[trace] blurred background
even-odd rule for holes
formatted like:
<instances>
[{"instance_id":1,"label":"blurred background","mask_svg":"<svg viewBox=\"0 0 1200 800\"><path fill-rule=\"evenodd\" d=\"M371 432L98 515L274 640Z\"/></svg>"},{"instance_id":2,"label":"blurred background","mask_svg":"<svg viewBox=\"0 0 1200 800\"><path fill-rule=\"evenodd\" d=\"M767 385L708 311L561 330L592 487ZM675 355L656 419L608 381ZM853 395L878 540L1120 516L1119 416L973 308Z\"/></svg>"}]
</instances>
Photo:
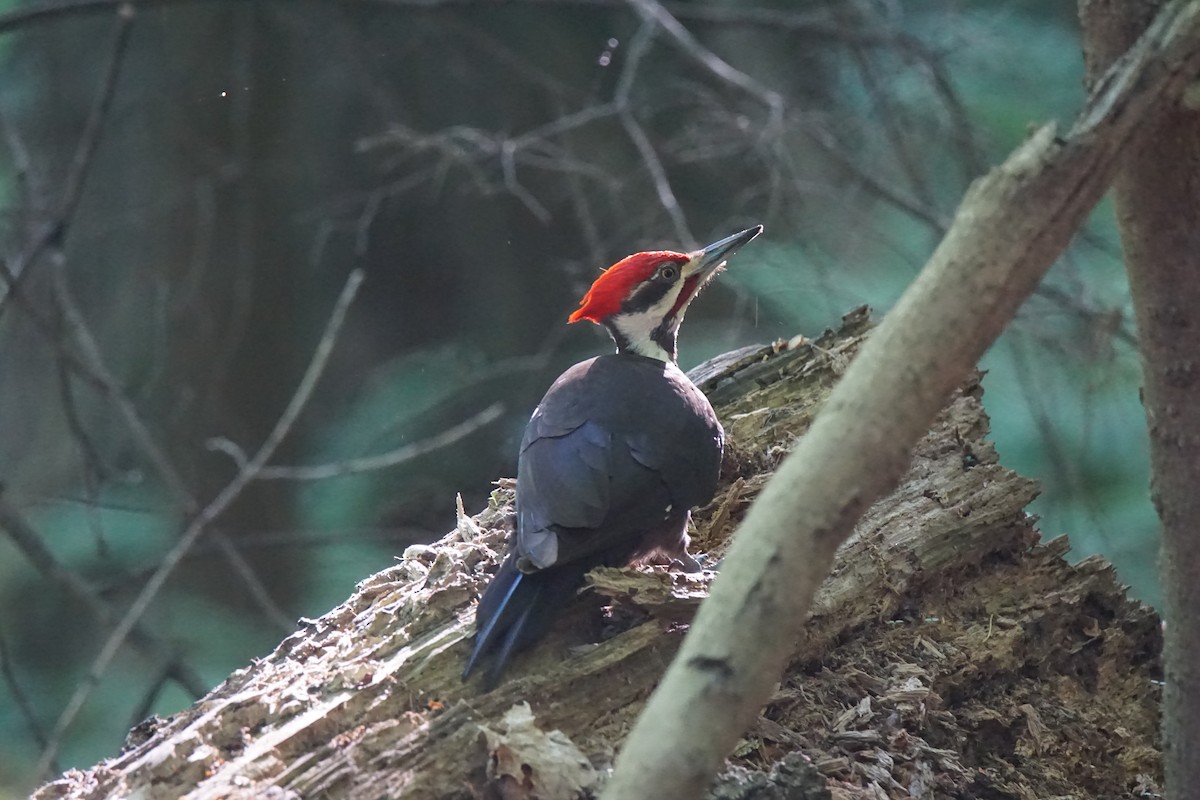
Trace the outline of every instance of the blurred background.
<instances>
[{"instance_id":1,"label":"blurred background","mask_svg":"<svg viewBox=\"0 0 1200 800\"><path fill-rule=\"evenodd\" d=\"M297 618L321 615L413 543L435 540L453 525L457 493L469 514L480 510L496 478L512 475L523 422L552 379L570 363L611 348L602 330L564 321L600 268L639 248L689 249L761 221L767 230L693 306L680 339L683 368L740 345L820 332L862 302L884 314L931 254L968 184L1046 120L1068 124L1083 100L1079 34L1072 4L1006 1L779 0L750 3L625 0L170 0L0 1L0 688L0 794L24 792L48 774L116 754L129 727L151 714L170 715L293 631ZM1133 326L1111 208L1104 204L984 363L986 402L1003 462L1044 486L1035 508L1046 536L1070 534L1076 556L1105 554L1139 598L1156 603L1155 536ZM268 462L273 466L333 465L315 474L281 468L250 482L170 569L162 567L192 519L230 483L276 427L322 342L333 345L312 395ZM110 635L139 595L148 599L127 639ZM395 465L329 477L371 455ZM350 303L342 292L356 269L366 278Z\"/></svg>"}]
</instances>

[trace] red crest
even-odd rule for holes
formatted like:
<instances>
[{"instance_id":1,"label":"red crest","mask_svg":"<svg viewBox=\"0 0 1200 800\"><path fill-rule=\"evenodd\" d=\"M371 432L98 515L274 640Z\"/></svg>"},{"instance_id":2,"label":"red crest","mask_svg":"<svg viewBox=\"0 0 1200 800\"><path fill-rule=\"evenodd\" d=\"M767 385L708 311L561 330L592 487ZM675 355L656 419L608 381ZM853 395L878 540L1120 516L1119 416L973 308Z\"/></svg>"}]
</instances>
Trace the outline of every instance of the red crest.
<instances>
[{"instance_id":1,"label":"red crest","mask_svg":"<svg viewBox=\"0 0 1200 800\"><path fill-rule=\"evenodd\" d=\"M619 311L622 303L635 286L651 277L657 267L664 262L685 263L690 257L686 254L670 251L650 251L633 254L619 261L604 272L592 285L580 302L580 307L570 315L569 322L573 323L584 319L599 323Z\"/></svg>"}]
</instances>

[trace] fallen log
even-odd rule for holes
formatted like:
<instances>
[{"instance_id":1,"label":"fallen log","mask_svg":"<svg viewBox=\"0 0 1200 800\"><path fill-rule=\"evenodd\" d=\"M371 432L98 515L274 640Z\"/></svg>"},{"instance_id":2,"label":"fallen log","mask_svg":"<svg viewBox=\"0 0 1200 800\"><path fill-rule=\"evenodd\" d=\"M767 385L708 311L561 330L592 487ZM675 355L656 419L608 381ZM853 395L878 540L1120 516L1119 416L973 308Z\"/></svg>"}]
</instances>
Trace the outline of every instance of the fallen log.
<instances>
[{"instance_id":1,"label":"fallen log","mask_svg":"<svg viewBox=\"0 0 1200 800\"><path fill-rule=\"evenodd\" d=\"M1161 766L1157 745L1160 627L1154 611L1128 599L1109 565L1096 557L1068 565L1065 538L1043 544L1026 508L1038 486L1002 466L990 441L978 376L954 395L916 450L909 471L897 490L871 508L837 557L783 681L711 790L713 798L1114 797L1158 792ZM34 798L181 797L542 798L590 797L597 792L628 729L671 658L711 578L654 567L598 570L543 644L514 661L504 682L492 693L459 679L472 628L474 602L497 564L512 521L512 481L501 481L486 509L471 517L460 509L457 528L435 544L409 547L398 564L364 580L346 602L286 638L271 655L236 672L189 710L135 728L123 753L87 770L73 770L39 790ZM870 328L865 308L817 340L743 349L710 362L692 375L713 401L727 431L728 449L718 496L695 516L694 547L716 565L737 522L796 438L802 434Z\"/></svg>"}]
</instances>

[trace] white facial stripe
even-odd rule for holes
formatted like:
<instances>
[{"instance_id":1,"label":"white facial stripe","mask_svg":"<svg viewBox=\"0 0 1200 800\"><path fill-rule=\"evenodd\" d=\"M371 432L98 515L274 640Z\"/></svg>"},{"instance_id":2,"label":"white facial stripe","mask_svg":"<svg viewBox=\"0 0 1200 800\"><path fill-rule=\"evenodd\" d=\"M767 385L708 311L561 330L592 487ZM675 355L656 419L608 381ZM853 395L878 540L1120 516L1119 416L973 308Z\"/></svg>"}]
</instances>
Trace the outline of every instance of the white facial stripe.
<instances>
[{"instance_id":1,"label":"white facial stripe","mask_svg":"<svg viewBox=\"0 0 1200 800\"><path fill-rule=\"evenodd\" d=\"M629 343L629 349L640 354L668 362L672 358L660 345L653 341L651 335L674 305L683 286L684 281L680 280L654 305L640 312L620 314L613 318L613 323Z\"/></svg>"}]
</instances>

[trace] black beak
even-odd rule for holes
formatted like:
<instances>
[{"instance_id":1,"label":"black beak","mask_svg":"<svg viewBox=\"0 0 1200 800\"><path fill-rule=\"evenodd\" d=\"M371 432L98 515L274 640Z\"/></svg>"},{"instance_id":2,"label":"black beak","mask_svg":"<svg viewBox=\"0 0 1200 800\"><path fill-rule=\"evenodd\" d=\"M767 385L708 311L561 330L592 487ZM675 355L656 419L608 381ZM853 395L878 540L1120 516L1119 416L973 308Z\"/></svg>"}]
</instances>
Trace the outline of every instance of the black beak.
<instances>
[{"instance_id":1,"label":"black beak","mask_svg":"<svg viewBox=\"0 0 1200 800\"><path fill-rule=\"evenodd\" d=\"M713 272L739 249L759 235L763 230L763 225L757 225L713 243L692 254L690 268L685 271L690 274L699 273L704 274Z\"/></svg>"}]
</instances>

